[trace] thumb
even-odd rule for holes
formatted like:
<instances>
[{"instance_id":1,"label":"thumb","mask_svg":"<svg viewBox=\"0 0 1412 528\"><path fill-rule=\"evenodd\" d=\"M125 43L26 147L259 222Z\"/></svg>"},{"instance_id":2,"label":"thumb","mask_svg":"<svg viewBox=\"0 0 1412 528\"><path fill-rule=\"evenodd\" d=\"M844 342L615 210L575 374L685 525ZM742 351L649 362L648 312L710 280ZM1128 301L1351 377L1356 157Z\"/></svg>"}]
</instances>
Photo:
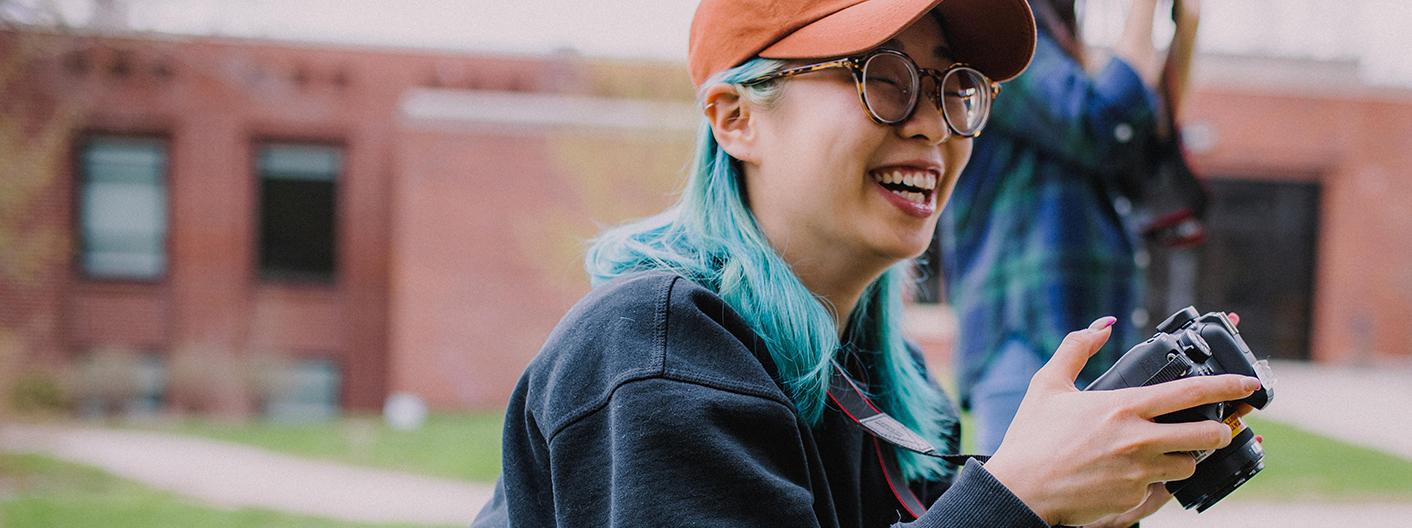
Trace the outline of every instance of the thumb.
<instances>
[{"instance_id":1,"label":"thumb","mask_svg":"<svg viewBox=\"0 0 1412 528\"><path fill-rule=\"evenodd\" d=\"M1107 316L1094 321L1087 329L1069 333L1063 340L1053 356L1035 376L1035 379L1062 385L1072 389L1077 378L1090 357L1099 350L1111 334L1111 327L1116 321L1115 317Z\"/></svg>"}]
</instances>

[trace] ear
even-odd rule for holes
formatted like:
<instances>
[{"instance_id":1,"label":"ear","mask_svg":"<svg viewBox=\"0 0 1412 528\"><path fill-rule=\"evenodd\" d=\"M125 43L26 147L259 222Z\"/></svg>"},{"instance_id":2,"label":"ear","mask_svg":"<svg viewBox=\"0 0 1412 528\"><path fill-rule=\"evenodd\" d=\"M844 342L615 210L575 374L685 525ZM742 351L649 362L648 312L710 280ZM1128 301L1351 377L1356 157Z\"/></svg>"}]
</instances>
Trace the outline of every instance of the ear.
<instances>
[{"instance_id":1,"label":"ear","mask_svg":"<svg viewBox=\"0 0 1412 528\"><path fill-rule=\"evenodd\" d=\"M715 140L731 156L745 162L758 164L758 122L755 118L755 107L740 96L738 86L725 83L717 83L706 90L704 99L705 103L704 112L712 129Z\"/></svg>"}]
</instances>

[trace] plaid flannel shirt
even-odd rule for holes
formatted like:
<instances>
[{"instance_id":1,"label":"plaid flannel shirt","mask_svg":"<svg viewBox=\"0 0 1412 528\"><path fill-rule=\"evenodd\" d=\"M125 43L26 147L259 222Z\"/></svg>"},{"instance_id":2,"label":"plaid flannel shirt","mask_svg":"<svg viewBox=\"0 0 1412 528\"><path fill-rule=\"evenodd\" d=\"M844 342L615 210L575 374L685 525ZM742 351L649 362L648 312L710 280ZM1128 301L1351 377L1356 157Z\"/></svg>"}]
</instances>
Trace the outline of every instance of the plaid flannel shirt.
<instances>
[{"instance_id":1,"label":"plaid flannel shirt","mask_svg":"<svg viewBox=\"0 0 1412 528\"><path fill-rule=\"evenodd\" d=\"M1156 133L1157 97L1125 62L1115 58L1100 73L1090 76L1041 29L1034 58L1027 71L1004 86L985 130L974 142L974 151L941 218L942 264L948 299L960 317L957 347L962 401L966 401L972 384L1007 340L1019 339L1048 359L1066 334L1109 314L1118 317L1113 336L1080 377L1091 381L1138 339L1130 316L1139 303L1142 275L1134 257L1141 243L1129 230L1115 207L1111 181L1119 171L1141 170L1142 151Z\"/></svg>"}]
</instances>

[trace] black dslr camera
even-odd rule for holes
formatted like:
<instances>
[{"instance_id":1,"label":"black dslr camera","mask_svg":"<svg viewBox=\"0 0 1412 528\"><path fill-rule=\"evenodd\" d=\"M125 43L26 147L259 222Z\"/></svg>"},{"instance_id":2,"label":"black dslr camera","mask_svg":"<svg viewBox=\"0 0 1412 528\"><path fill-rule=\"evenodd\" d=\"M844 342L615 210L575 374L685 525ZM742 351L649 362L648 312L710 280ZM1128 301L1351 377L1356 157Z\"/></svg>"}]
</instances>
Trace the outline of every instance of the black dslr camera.
<instances>
[{"instance_id":1,"label":"black dslr camera","mask_svg":"<svg viewBox=\"0 0 1412 528\"><path fill-rule=\"evenodd\" d=\"M1159 324L1153 337L1129 350L1109 369L1084 390L1107 390L1155 384L1193 376L1235 374L1257 377L1263 387L1240 401L1259 409L1265 408L1273 397L1273 377L1266 362L1257 360L1224 312L1211 312L1201 316L1193 307L1186 307ZM1223 422L1232 429L1233 440L1226 448L1192 453L1198 462L1194 475L1188 479L1166 483L1167 488L1185 508L1203 511L1222 499L1262 469L1264 452L1253 431L1234 415L1236 402L1223 402L1195 407L1157 417L1157 423L1179 423L1210 420Z\"/></svg>"}]
</instances>

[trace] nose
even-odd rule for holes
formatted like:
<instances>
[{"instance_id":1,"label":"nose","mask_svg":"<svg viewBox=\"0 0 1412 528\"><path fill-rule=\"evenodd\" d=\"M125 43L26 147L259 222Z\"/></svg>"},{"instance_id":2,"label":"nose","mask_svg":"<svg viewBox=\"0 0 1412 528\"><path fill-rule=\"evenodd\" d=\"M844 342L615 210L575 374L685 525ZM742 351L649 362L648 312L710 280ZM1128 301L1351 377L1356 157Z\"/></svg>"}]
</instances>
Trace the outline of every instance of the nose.
<instances>
[{"instance_id":1,"label":"nose","mask_svg":"<svg viewBox=\"0 0 1412 528\"><path fill-rule=\"evenodd\" d=\"M930 97L920 96L916 107L910 118L894 126L899 136L905 139L917 139L925 141L928 145L935 146L940 144L950 138L951 132L937 106L932 102Z\"/></svg>"}]
</instances>

